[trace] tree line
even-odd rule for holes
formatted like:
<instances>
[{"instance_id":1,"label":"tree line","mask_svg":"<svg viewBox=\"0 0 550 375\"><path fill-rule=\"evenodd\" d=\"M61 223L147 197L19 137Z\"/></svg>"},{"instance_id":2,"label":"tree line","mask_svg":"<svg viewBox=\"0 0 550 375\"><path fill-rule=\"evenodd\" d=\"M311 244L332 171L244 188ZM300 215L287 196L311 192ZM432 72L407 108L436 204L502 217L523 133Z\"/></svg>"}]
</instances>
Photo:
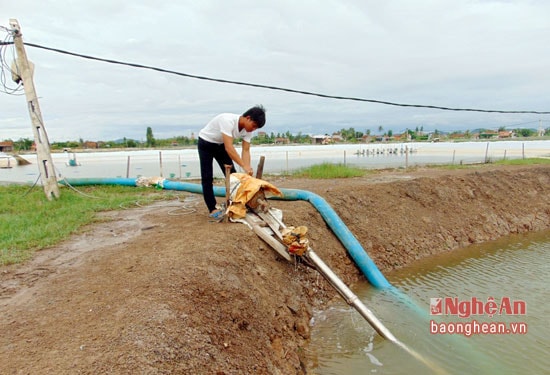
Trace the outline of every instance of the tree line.
<instances>
[{"instance_id":1,"label":"tree line","mask_svg":"<svg viewBox=\"0 0 550 375\"><path fill-rule=\"evenodd\" d=\"M196 137L178 136L160 139L155 138L152 127L147 127L144 141L127 138L123 138L119 140L97 141L91 142L82 140L72 141L52 142L50 146L52 150L59 150L85 148L103 148L107 149L126 148L151 148L156 147L161 148L195 146L197 142ZM380 125L377 135L372 135L370 129L364 132L358 131L354 127L343 128L338 131L324 136L331 137L337 136L340 142L355 143L366 141L370 142L383 141L392 141L395 135L392 130L386 130ZM417 127L413 129L406 129L404 133L399 135L399 141L426 141L437 138L458 140L462 139L467 140L473 139L474 132L467 130L461 132L457 131L446 133L436 130L429 132L424 132L423 127ZM279 132L258 132L251 142L256 145L281 143L288 144L309 144L313 142L312 136L299 132L295 134L288 131L283 133ZM31 150L35 141L26 137L13 142L15 151ZM516 137L528 138L538 136L538 132L534 129L523 128L512 130L507 130L514 133ZM495 130L479 129L474 133L484 138L483 134L494 134ZM550 127L543 130L545 136L550 136ZM497 130L504 131L504 127Z\"/></svg>"}]
</instances>

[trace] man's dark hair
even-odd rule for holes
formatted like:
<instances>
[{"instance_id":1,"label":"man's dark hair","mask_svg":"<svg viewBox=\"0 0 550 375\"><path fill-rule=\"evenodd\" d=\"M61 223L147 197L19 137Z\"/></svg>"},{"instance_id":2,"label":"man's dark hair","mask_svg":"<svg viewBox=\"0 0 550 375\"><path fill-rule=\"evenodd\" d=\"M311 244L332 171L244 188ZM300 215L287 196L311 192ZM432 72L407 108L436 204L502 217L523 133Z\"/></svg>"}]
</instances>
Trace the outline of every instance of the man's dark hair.
<instances>
[{"instance_id":1,"label":"man's dark hair","mask_svg":"<svg viewBox=\"0 0 550 375\"><path fill-rule=\"evenodd\" d=\"M262 128L265 124L266 119L265 118L265 110L263 106L261 105L257 105L247 110L242 116L245 117L250 116L250 119L255 122L258 128Z\"/></svg>"}]
</instances>

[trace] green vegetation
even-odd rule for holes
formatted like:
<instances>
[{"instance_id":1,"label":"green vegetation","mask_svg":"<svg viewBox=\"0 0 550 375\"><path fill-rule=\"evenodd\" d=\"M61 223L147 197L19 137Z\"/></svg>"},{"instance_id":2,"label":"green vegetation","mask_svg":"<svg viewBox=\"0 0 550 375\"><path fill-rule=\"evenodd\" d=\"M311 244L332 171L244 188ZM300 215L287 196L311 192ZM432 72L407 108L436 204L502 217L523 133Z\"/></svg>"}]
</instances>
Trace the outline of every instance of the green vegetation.
<instances>
[{"instance_id":1,"label":"green vegetation","mask_svg":"<svg viewBox=\"0 0 550 375\"><path fill-rule=\"evenodd\" d=\"M300 169L292 173L292 176L297 177L301 177L313 179L322 179L343 178L358 177L363 176L367 173L376 173L376 171L368 171L364 169L347 166L343 164L334 164L326 162L324 163L315 165L305 168ZM527 165L550 164L550 158L527 158L525 159L500 160L491 163L493 164L504 165ZM457 169L475 168L476 164L445 164L443 165L427 165L424 167L435 168L448 169L452 170Z\"/></svg>"},{"instance_id":2,"label":"green vegetation","mask_svg":"<svg viewBox=\"0 0 550 375\"><path fill-rule=\"evenodd\" d=\"M303 168L291 174L296 177L304 177L314 179L323 179L342 178L359 177L365 175L366 171L363 169L352 167L350 167L340 163L336 164L326 162L324 163L315 165L305 168Z\"/></svg>"},{"instance_id":3,"label":"green vegetation","mask_svg":"<svg viewBox=\"0 0 550 375\"><path fill-rule=\"evenodd\" d=\"M386 130L380 125L374 135L370 128L363 131L352 128L343 128L331 134L325 134L329 143L349 143L402 142L413 141L417 142L432 141L451 141L456 142L478 140L516 140L547 139L550 135L550 127L543 129L526 128L508 129L501 127L497 130L491 129L481 129L447 132L443 132L436 129L432 131L425 131L423 126L412 129L407 129L399 135L390 129ZM153 148L192 147L197 145L197 139L194 133L189 137L185 136L176 136L163 139L158 139L153 136L153 129L150 125L146 130L145 141L126 138L115 140L103 140L89 141L83 139L59 142L52 142L50 146L52 150L97 149L143 148ZM311 135L300 132L294 134L289 131L274 133L268 133L268 129L261 128L251 140L253 145L268 144L313 144L320 141L314 139ZM13 141L14 150L18 152L31 150L34 141L27 138L22 138L18 140L4 139L4 141ZM235 139L235 144L240 140Z\"/></svg>"},{"instance_id":4,"label":"green vegetation","mask_svg":"<svg viewBox=\"0 0 550 375\"><path fill-rule=\"evenodd\" d=\"M495 164L504 165L529 165L546 164L550 164L550 158L527 158L525 159L508 159L496 161Z\"/></svg>"},{"instance_id":5,"label":"green vegetation","mask_svg":"<svg viewBox=\"0 0 550 375\"><path fill-rule=\"evenodd\" d=\"M76 232L83 226L98 221L97 212L121 209L132 206L137 203L146 204L166 198L176 193L168 191L159 191L154 189L122 186L91 186L79 187L77 191L64 187L61 196L58 200L48 201L41 188L17 185L0 186L0 257L0 266L22 262L32 257L34 252L45 247L52 246ZM363 176L367 173L377 173L358 168L327 162L298 170L291 175L314 179L328 179L358 177ZM550 164L550 158L530 158L496 161L495 164L520 165ZM433 168L472 168L474 165L440 165Z\"/></svg>"},{"instance_id":6,"label":"green vegetation","mask_svg":"<svg viewBox=\"0 0 550 375\"><path fill-rule=\"evenodd\" d=\"M550 158L527 158L525 159L500 159L495 161L491 161L485 164L506 165L533 165L550 164ZM433 165L429 164L424 166L426 168L436 168L450 170L465 169L469 169L484 165L486 165L482 163L478 163L474 164L449 164Z\"/></svg>"},{"instance_id":7,"label":"green vegetation","mask_svg":"<svg viewBox=\"0 0 550 375\"><path fill-rule=\"evenodd\" d=\"M76 231L84 225L98 221L96 212L120 209L133 205L137 202L147 204L159 199L164 199L167 195L149 188L143 188L116 186L97 186L81 187L76 191L64 187L60 199L48 202L41 188L35 188L31 190L29 186L9 185L11 186L0 186L0 248L0 265L4 265L22 262L30 258L36 250L54 245Z\"/></svg>"},{"instance_id":8,"label":"green vegetation","mask_svg":"<svg viewBox=\"0 0 550 375\"><path fill-rule=\"evenodd\" d=\"M155 147L156 145L156 141L153 135L153 132L151 127L147 127L146 136L146 146L149 147Z\"/></svg>"}]
</instances>

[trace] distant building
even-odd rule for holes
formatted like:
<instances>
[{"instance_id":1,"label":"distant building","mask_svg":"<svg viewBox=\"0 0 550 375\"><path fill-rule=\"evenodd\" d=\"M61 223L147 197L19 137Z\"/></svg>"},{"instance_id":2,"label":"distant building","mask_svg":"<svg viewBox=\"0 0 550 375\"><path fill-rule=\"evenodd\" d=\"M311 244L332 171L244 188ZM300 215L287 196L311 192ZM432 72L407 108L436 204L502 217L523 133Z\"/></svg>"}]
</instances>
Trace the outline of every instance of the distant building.
<instances>
[{"instance_id":1,"label":"distant building","mask_svg":"<svg viewBox=\"0 0 550 375\"><path fill-rule=\"evenodd\" d=\"M311 138L313 144L328 144L331 142L331 138L327 135L312 135Z\"/></svg>"},{"instance_id":2,"label":"distant building","mask_svg":"<svg viewBox=\"0 0 550 375\"><path fill-rule=\"evenodd\" d=\"M491 130L486 130L484 131L479 133L479 138L482 139L488 139L497 138L499 137L499 133L497 131Z\"/></svg>"},{"instance_id":3,"label":"distant building","mask_svg":"<svg viewBox=\"0 0 550 375\"><path fill-rule=\"evenodd\" d=\"M88 149L96 149L98 148L98 144L97 142L87 141L83 143L83 148Z\"/></svg>"},{"instance_id":4,"label":"distant building","mask_svg":"<svg viewBox=\"0 0 550 375\"><path fill-rule=\"evenodd\" d=\"M401 134L393 134L391 138L392 138L393 141L405 141L409 140L408 137L408 133L403 133Z\"/></svg>"},{"instance_id":5,"label":"distant building","mask_svg":"<svg viewBox=\"0 0 550 375\"><path fill-rule=\"evenodd\" d=\"M363 135L361 139L363 141L361 142L367 143L372 142L374 141L374 137L370 135L365 135L367 134Z\"/></svg>"},{"instance_id":6,"label":"distant building","mask_svg":"<svg viewBox=\"0 0 550 375\"><path fill-rule=\"evenodd\" d=\"M283 137L278 137L276 138L275 139L275 144L289 144L290 142L289 138Z\"/></svg>"},{"instance_id":7,"label":"distant building","mask_svg":"<svg viewBox=\"0 0 550 375\"><path fill-rule=\"evenodd\" d=\"M460 133L456 132L458 133L453 133L449 134L448 138L452 140L457 139L462 139L467 138L465 133Z\"/></svg>"},{"instance_id":8,"label":"distant building","mask_svg":"<svg viewBox=\"0 0 550 375\"><path fill-rule=\"evenodd\" d=\"M0 142L0 152L13 152L14 148L13 142L11 141L3 141L5 142Z\"/></svg>"},{"instance_id":9,"label":"distant building","mask_svg":"<svg viewBox=\"0 0 550 375\"><path fill-rule=\"evenodd\" d=\"M498 138L512 138L514 135L515 134L511 131L507 131L505 130L503 131L499 131L498 134Z\"/></svg>"}]
</instances>

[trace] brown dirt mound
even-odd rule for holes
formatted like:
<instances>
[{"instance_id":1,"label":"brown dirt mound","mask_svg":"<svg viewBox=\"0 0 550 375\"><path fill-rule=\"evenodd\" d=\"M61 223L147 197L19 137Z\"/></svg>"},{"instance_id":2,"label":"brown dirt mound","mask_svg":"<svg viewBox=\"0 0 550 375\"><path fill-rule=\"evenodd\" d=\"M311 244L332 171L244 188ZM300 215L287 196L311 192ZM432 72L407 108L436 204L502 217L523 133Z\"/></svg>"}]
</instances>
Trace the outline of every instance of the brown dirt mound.
<instances>
[{"instance_id":1,"label":"brown dirt mound","mask_svg":"<svg viewBox=\"0 0 550 375\"><path fill-rule=\"evenodd\" d=\"M157 206L106 213L105 217L111 220L90 227L58 246L40 251L33 260L23 265L0 267L0 374L48 373L63 374L131 373L154 374L178 373L187 374L299 374L307 372L304 353L309 337L309 321L313 308L324 308L337 294L313 269L299 262L288 263L280 258L245 225L210 223L201 200L197 200L197 211L184 215L176 215L172 206ZM328 201L383 272L409 264L417 259L515 233L550 229L550 167L505 167L483 166L475 169L452 171L421 169L410 171L384 171L360 178L327 181L275 178L269 181L278 187L295 188L313 191ZM307 225L312 246L325 262L348 284L365 280L315 209L307 202L272 201L271 206L282 209L287 225Z\"/></svg>"}]
</instances>

